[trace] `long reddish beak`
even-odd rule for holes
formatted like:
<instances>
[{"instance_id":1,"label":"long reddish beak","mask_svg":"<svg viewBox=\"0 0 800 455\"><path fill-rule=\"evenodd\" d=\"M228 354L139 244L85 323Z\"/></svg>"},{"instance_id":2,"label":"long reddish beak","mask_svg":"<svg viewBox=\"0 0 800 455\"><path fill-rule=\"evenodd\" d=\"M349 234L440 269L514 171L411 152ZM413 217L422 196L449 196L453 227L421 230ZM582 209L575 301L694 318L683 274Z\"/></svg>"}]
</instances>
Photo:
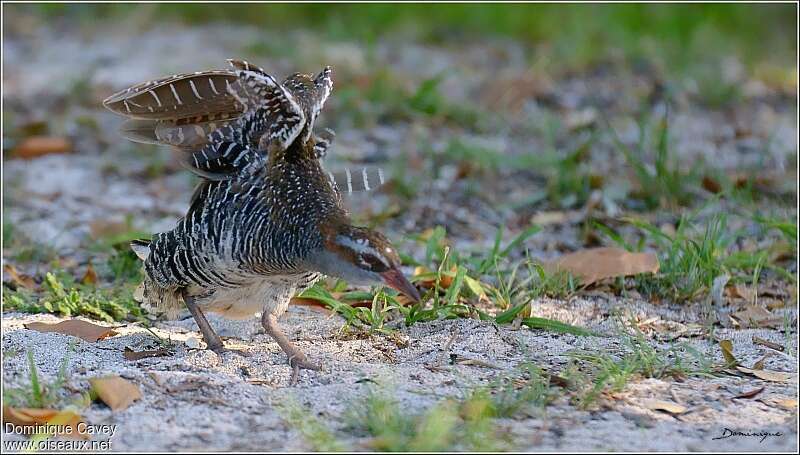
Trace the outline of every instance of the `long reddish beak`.
<instances>
[{"instance_id":1,"label":"long reddish beak","mask_svg":"<svg viewBox=\"0 0 800 455\"><path fill-rule=\"evenodd\" d=\"M381 275L385 283L389 286L404 294L415 301L419 301L421 297L418 291L405 277L399 269L391 269L381 274Z\"/></svg>"}]
</instances>

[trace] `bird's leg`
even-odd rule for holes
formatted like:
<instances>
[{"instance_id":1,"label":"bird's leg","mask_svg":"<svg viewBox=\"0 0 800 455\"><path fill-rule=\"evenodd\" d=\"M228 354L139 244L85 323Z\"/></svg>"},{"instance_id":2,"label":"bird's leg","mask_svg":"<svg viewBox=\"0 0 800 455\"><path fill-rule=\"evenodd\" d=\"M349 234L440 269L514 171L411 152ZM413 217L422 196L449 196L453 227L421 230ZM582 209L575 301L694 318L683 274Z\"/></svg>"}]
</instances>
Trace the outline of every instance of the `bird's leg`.
<instances>
[{"instance_id":1,"label":"bird's leg","mask_svg":"<svg viewBox=\"0 0 800 455\"><path fill-rule=\"evenodd\" d=\"M207 348L215 353L220 357L227 352L232 352L244 356L250 356L249 352L233 349L226 349L221 339L211 326L200 308L193 297L183 295L186 305L201 331L203 338L207 345Z\"/></svg>"},{"instance_id":2,"label":"bird's leg","mask_svg":"<svg viewBox=\"0 0 800 455\"><path fill-rule=\"evenodd\" d=\"M262 324L266 332L276 341L283 351L287 354L290 366L294 369L290 383L293 385L297 382L297 378L300 368L315 370L321 370L320 366L313 363L306 357L306 355L289 340L279 327L277 319L275 315L265 311L262 316Z\"/></svg>"}]
</instances>

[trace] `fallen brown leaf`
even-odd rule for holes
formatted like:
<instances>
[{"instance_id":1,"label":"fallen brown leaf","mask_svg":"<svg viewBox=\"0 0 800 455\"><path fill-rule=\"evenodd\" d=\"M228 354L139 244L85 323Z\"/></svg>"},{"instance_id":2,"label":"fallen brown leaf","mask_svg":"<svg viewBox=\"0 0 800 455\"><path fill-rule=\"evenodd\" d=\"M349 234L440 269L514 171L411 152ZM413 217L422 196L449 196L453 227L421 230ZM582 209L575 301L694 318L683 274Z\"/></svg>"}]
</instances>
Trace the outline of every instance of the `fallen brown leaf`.
<instances>
[{"instance_id":1,"label":"fallen brown leaf","mask_svg":"<svg viewBox=\"0 0 800 455\"><path fill-rule=\"evenodd\" d=\"M69 139L62 137L40 136L33 136L23 140L12 150L12 156L27 159L31 159L50 154L67 153L72 151L72 144Z\"/></svg>"},{"instance_id":2,"label":"fallen brown leaf","mask_svg":"<svg viewBox=\"0 0 800 455\"><path fill-rule=\"evenodd\" d=\"M25 328L41 332L54 332L77 337L89 342L93 342L113 336L117 334L113 329L76 319L72 319L53 324L34 322L25 324Z\"/></svg>"},{"instance_id":3,"label":"fallen brown leaf","mask_svg":"<svg viewBox=\"0 0 800 455\"><path fill-rule=\"evenodd\" d=\"M567 216L566 212L560 211L542 211L536 213L531 219L531 223L536 225L543 226L558 224L564 224L567 220Z\"/></svg>"},{"instance_id":4,"label":"fallen brown leaf","mask_svg":"<svg viewBox=\"0 0 800 455\"><path fill-rule=\"evenodd\" d=\"M752 288L748 286L741 284L734 284L736 285L731 285L726 288L727 295L732 298L738 298L743 299L749 303L754 303L757 295L756 291Z\"/></svg>"},{"instance_id":5,"label":"fallen brown leaf","mask_svg":"<svg viewBox=\"0 0 800 455\"><path fill-rule=\"evenodd\" d=\"M710 176L705 175L702 180L702 187L713 194L717 194L721 192L723 188L721 184L717 180Z\"/></svg>"},{"instance_id":6,"label":"fallen brown leaf","mask_svg":"<svg viewBox=\"0 0 800 455\"><path fill-rule=\"evenodd\" d=\"M752 342L755 344L764 346L774 350L782 352L785 348L781 345L758 337L753 335Z\"/></svg>"},{"instance_id":7,"label":"fallen brown leaf","mask_svg":"<svg viewBox=\"0 0 800 455\"><path fill-rule=\"evenodd\" d=\"M752 369L757 370L763 370L764 368L764 363L766 359L770 357L773 353L769 352L765 355L761 358L761 359L754 363Z\"/></svg>"},{"instance_id":8,"label":"fallen brown leaf","mask_svg":"<svg viewBox=\"0 0 800 455\"><path fill-rule=\"evenodd\" d=\"M110 376L112 377L96 378L89 379L92 389L102 401L108 405L114 411L120 411L125 409L131 405L134 401L141 399L141 393L137 385L118 376Z\"/></svg>"},{"instance_id":9,"label":"fallen brown leaf","mask_svg":"<svg viewBox=\"0 0 800 455\"><path fill-rule=\"evenodd\" d=\"M656 411L661 411L666 412L672 415L679 415L684 413L688 410L686 407L667 401L657 400L649 399L651 400L646 400L641 404L648 409Z\"/></svg>"},{"instance_id":10,"label":"fallen brown leaf","mask_svg":"<svg viewBox=\"0 0 800 455\"><path fill-rule=\"evenodd\" d=\"M3 406L3 423L10 423L14 425L25 426L39 426L47 424L54 426L50 428L58 430L54 433L60 436L72 439L89 439L91 436L86 432L78 432L78 424L83 421L81 416L71 411L60 411L52 409L20 408L16 408L8 406Z\"/></svg>"},{"instance_id":11,"label":"fallen brown leaf","mask_svg":"<svg viewBox=\"0 0 800 455\"><path fill-rule=\"evenodd\" d=\"M166 390L170 393L176 393L196 390L207 386L207 383L205 379L197 377L191 377L180 383L166 387Z\"/></svg>"},{"instance_id":12,"label":"fallen brown leaf","mask_svg":"<svg viewBox=\"0 0 800 455\"><path fill-rule=\"evenodd\" d=\"M166 356L171 356L172 354L169 350L162 348L153 350L137 351L133 351L130 347L125 347L123 354L124 359L131 361L135 361L140 360L146 358Z\"/></svg>"},{"instance_id":13,"label":"fallen brown leaf","mask_svg":"<svg viewBox=\"0 0 800 455\"><path fill-rule=\"evenodd\" d=\"M549 378L549 385L557 386L563 388L568 388L569 386L569 381L566 379L560 376L556 375L550 375Z\"/></svg>"},{"instance_id":14,"label":"fallen brown leaf","mask_svg":"<svg viewBox=\"0 0 800 455\"><path fill-rule=\"evenodd\" d=\"M416 280L416 284L423 288L430 289L434 288L436 285L436 272L431 271L422 266L417 266L414 271L413 277L421 277L421 279ZM457 266L453 266L450 271L442 271L438 286L442 289L448 289L452 283L457 271Z\"/></svg>"},{"instance_id":15,"label":"fallen brown leaf","mask_svg":"<svg viewBox=\"0 0 800 455\"><path fill-rule=\"evenodd\" d=\"M777 309L781 309L786 307L786 301L780 300L771 300L766 303L766 308L771 311Z\"/></svg>"},{"instance_id":16,"label":"fallen brown leaf","mask_svg":"<svg viewBox=\"0 0 800 455\"><path fill-rule=\"evenodd\" d=\"M498 366L493 364L479 359L462 358L455 361L456 364L460 365L469 366L476 366L485 368L496 369L502 369Z\"/></svg>"},{"instance_id":17,"label":"fallen brown leaf","mask_svg":"<svg viewBox=\"0 0 800 455\"><path fill-rule=\"evenodd\" d=\"M97 275L91 263L89 263L86 271L84 275L81 280L82 283L86 285L96 285L98 281Z\"/></svg>"},{"instance_id":18,"label":"fallen brown leaf","mask_svg":"<svg viewBox=\"0 0 800 455\"><path fill-rule=\"evenodd\" d=\"M786 399L779 399L774 401L775 405L786 410L792 410L798 408L798 399L788 398Z\"/></svg>"},{"instance_id":19,"label":"fallen brown leaf","mask_svg":"<svg viewBox=\"0 0 800 455\"><path fill-rule=\"evenodd\" d=\"M736 369L741 372L757 377L757 378L772 382L787 382L793 379L797 380L797 374L767 370L758 370L737 366Z\"/></svg>"},{"instance_id":20,"label":"fallen brown leaf","mask_svg":"<svg viewBox=\"0 0 800 455\"><path fill-rule=\"evenodd\" d=\"M764 389L764 387L760 387L746 392L744 392L733 397L733 399L747 399L752 398L761 393Z\"/></svg>"},{"instance_id":21,"label":"fallen brown leaf","mask_svg":"<svg viewBox=\"0 0 800 455\"><path fill-rule=\"evenodd\" d=\"M603 247L578 251L564 255L557 259L548 263L549 268L567 271L579 278L585 286L607 278L613 278L644 273L654 273L658 271L659 265L657 257L651 253L632 253L620 248Z\"/></svg>"},{"instance_id":22,"label":"fallen brown leaf","mask_svg":"<svg viewBox=\"0 0 800 455\"><path fill-rule=\"evenodd\" d=\"M13 265L7 264L3 268L4 271L8 276L9 281L18 287L23 287L29 289L36 289L36 284L32 277L19 273Z\"/></svg>"},{"instance_id":23,"label":"fallen brown leaf","mask_svg":"<svg viewBox=\"0 0 800 455\"><path fill-rule=\"evenodd\" d=\"M120 221L113 221L103 218L99 219L95 219L89 223L89 228L90 234L93 239L98 239L124 233L130 231L131 227L129 223Z\"/></svg>"},{"instance_id":24,"label":"fallen brown leaf","mask_svg":"<svg viewBox=\"0 0 800 455\"><path fill-rule=\"evenodd\" d=\"M719 340L720 349L721 348L726 365L734 365L739 364L735 357L733 353L733 345L731 340Z\"/></svg>"},{"instance_id":25,"label":"fallen brown leaf","mask_svg":"<svg viewBox=\"0 0 800 455\"><path fill-rule=\"evenodd\" d=\"M731 315L742 328L754 327L765 328L774 328L783 326L783 317L775 315L762 307L754 305L748 305L745 309L731 314Z\"/></svg>"}]
</instances>

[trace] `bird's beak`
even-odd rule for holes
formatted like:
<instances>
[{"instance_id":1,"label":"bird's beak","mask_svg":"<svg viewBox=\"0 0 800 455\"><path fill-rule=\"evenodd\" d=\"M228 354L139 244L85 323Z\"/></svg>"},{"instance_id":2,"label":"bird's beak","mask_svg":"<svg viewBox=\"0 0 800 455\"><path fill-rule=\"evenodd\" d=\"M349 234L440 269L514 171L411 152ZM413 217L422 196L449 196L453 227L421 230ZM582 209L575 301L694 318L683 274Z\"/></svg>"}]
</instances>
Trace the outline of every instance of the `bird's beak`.
<instances>
[{"instance_id":1,"label":"bird's beak","mask_svg":"<svg viewBox=\"0 0 800 455\"><path fill-rule=\"evenodd\" d=\"M399 269L391 269L381 274L383 281L389 286L404 294L418 303L421 297L418 291L406 278Z\"/></svg>"}]
</instances>

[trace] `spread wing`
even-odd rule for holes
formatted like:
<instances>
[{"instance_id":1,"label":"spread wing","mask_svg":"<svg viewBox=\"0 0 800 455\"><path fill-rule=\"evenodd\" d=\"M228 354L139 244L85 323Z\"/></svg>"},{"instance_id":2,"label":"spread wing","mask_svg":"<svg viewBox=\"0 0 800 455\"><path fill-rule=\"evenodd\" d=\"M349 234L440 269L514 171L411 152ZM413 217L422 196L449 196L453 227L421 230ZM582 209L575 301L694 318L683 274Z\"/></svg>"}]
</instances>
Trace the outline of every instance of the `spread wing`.
<instances>
[{"instance_id":1,"label":"spread wing","mask_svg":"<svg viewBox=\"0 0 800 455\"><path fill-rule=\"evenodd\" d=\"M121 127L122 136L136 142L168 145L182 152L184 163L191 171L209 181L217 181L233 178L244 171L266 165L268 156L267 144L271 144L279 150L285 150L306 127L307 118L294 93L259 67L242 60L228 60L234 70L213 70L175 75L141 83L116 93L102 102L109 110L129 118ZM375 166L330 173L331 182L344 192L370 191L383 183L383 171ZM310 103L310 114L316 117L332 90L331 68L327 66L313 81L314 89L303 93ZM324 156L333 138L332 131L315 138L314 150L319 159Z\"/></svg>"},{"instance_id":2,"label":"spread wing","mask_svg":"<svg viewBox=\"0 0 800 455\"><path fill-rule=\"evenodd\" d=\"M282 84L258 67L251 65L247 61L229 60L239 78L239 85L229 87L229 91L239 102L245 106L247 113L251 116L250 120L253 131L259 138L259 148L265 148L266 143L282 151L288 149L306 125L306 116L293 94Z\"/></svg>"},{"instance_id":3,"label":"spread wing","mask_svg":"<svg viewBox=\"0 0 800 455\"><path fill-rule=\"evenodd\" d=\"M136 119L167 120L182 123L228 119L240 116L246 107L230 93L240 83L236 72L224 70L213 70L199 72L175 75L138 84L114 94L102 102L104 106L113 112Z\"/></svg>"}]
</instances>

